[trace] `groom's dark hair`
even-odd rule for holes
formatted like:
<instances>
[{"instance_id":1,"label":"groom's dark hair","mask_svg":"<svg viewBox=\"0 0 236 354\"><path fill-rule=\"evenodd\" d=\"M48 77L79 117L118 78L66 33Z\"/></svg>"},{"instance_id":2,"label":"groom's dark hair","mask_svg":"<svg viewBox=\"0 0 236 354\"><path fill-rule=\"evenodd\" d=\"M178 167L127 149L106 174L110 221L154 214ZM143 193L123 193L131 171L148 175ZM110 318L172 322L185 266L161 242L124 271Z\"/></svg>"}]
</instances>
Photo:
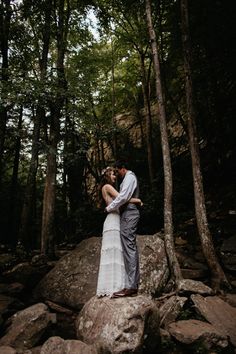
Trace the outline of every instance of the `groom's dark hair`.
<instances>
[{"instance_id":1,"label":"groom's dark hair","mask_svg":"<svg viewBox=\"0 0 236 354\"><path fill-rule=\"evenodd\" d=\"M119 169L124 168L128 169L129 167L129 165L127 161L128 160L120 159L116 161L114 165L114 167Z\"/></svg>"}]
</instances>

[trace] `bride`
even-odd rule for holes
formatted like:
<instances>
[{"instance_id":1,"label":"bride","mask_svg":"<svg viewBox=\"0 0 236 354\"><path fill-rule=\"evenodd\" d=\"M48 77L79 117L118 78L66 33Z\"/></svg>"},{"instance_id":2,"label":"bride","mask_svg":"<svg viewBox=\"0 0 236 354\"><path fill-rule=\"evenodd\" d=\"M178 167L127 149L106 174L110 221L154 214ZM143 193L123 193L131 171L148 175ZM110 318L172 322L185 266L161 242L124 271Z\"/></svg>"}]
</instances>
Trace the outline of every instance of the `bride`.
<instances>
[{"instance_id":1,"label":"bride","mask_svg":"<svg viewBox=\"0 0 236 354\"><path fill-rule=\"evenodd\" d=\"M123 253L120 237L120 216L119 212L116 211L108 213L103 225L103 232L101 252L96 295L100 297L103 296L107 296L111 297L113 293L128 286L127 277L124 264ZM118 194L117 190L113 186L116 180L116 176L112 167L108 167L102 171L101 189L102 197L106 204L109 205ZM136 198L131 198L129 202L142 205L141 199Z\"/></svg>"}]
</instances>

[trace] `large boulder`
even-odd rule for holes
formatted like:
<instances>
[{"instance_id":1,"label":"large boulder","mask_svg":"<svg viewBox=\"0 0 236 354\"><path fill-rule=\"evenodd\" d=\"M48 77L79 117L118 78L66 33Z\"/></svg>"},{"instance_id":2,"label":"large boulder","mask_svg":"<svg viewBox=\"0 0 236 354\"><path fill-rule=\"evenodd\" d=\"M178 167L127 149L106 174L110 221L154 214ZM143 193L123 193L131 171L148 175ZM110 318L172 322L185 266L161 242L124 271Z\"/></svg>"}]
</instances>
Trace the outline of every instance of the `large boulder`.
<instances>
[{"instance_id":1,"label":"large boulder","mask_svg":"<svg viewBox=\"0 0 236 354\"><path fill-rule=\"evenodd\" d=\"M175 338L180 342L184 344L193 345L202 344L207 349L219 349L226 348L228 345L227 335L226 335L219 331L214 327L210 324L205 322L193 319L185 320L179 321L169 324L168 329L171 335Z\"/></svg>"},{"instance_id":2,"label":"large boulder","mask_svg":"<svg viewBox=\"0 0 236 354\"><path fill-rule=\"evenodd\" d=\"M187 297L183 297L177 296L175 295L166 300L164 304L159 308L160 312L160 325L165 328L166 328L168 324L174 322L179 315L187 300L188 300Z\"/></svg>"},{"instance_id":3,"label":"large boulder","mask_svg":"<svg viewBox=\"0 0 236 354\"><path fill-rule=\"evenodd\" d=\"M0 353L3 354L17 354L17 351L13 348L9 346L0 346Z\"/></svg>"},{"instance_id":4,"label":"large boulder","mask_svg":"<svg viewBox=\"0 0 236 354\"><path fill-rule=\"evenodd\" d=\"M25 287L32 288L37 284L40 279L51 269L49 265L37 266L39 265L34 266L29 262L23 262L16 265L12 268L3 273L4 278L9 282L17 282L23 284Z\"/></svg>"},{"instance_id":5,"label":"large boulder","mask_svg":"<svg viewBox=\"0 0 236 354\"><path fill-rule=\"evenodd\" d=\"M52 337L50 337L43 345L41 349L40 354L97 354L97 349L92 346L86 344L78 340L65 340L60 337L56 336Z\"/></svg>"},{"instance_id":6,"label":"large boulder","mask_svg":"<svg viewBox=\"0 0 236 354\"><path fill-rule=\"evenodd\" d=\"M40 339L52 320L52 314L50 314L46 305L42 303L38 303L14 314L9 321L10 325L6 333L0 340L0 346L11 346L20 350L24 350L33 347Z\"/></svg>"},{"instance_id":7,"label":"large boulder","mask_svg":"<svg viewBox=\"0 0 236 354\"><path fill-rule=\"evenodd\" d=\"M200 281L189 279L181 279L178 284L178 293L183 294L188 294L195 293L203 295L211 295L214 293L213 290L202 282Z\"/></svg>"},{"instance_id":8,"label":"large boulder","mask_svg":"<svg viewBox=\"0 0 236 354\"><path fill-rule=\"evenodd\" d=\"M81 309L88 300L95 295L96 291L99 263L100 259L101 237L93 237L81 242L76 249L70 252L58 261L55 267L43 278L35 289L34 296L37 299L45 299L77 309ZM140 293L150 294L159 292L165 285L169 274L167 260L163 240L157 234L145 236L138 236L137 239L140 257L140 270L141 274Z\"/></svg>"},{"instance_id":9,"label":"large boulder","mask_svg":"<svg viewBox=\"0 0 236 354\"><path fill-rule=\"evenodd\" d=\"M76 328L77 338L88 344L96 343L99 353L104 354L122 354L137 353L141 354L145 353L152 354L157 353L160 344L159 323L159 313L155 304L150 298L142 295L136 297L132 297L111 299L107 297L101 298L93 297L87 302L76 319Z\"/></svg>"},{"instance_id":10,"label":"large boulder","mask_svg":"<svg viewBox=\"0 0 236 354\"><path fill-rule=\"evenodd\" d=\"M221 299L217 296L212 296L204 297L198 294L191 295L191 300L192 300L197 311L210 323L219 331L230 338L231 343L236 347L236 308L232 307L226 302Z\"/></svg>"},{"instance_id":11,"label":"large boulder","mask_svg":"<svg viewBox=\"0 0 236 354\"><path fill-rule=\"evenodd\" d=\"M137 242L139 250L140 260L140 281L139 292L147 295L151 295L155 294L160 293L165 286L169 276L169 270L167 258L165 250L164 240L157 234L152 235L144 236L137 236Z\"/></svg>"}]
</instances>

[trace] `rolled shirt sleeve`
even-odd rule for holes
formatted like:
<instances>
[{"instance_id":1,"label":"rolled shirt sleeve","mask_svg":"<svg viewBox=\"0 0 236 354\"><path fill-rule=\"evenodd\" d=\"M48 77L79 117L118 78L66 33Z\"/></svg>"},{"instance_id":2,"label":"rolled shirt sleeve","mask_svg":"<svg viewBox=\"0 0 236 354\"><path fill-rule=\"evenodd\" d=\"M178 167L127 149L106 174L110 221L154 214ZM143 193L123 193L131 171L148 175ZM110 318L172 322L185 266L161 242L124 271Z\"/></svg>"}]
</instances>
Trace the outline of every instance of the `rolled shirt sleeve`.
<instances>
[{"instance_id":1,"label":"rolled shirt sleeve","mask_svg":"<svg viewBox=\"0 0 236 354\"><path fill-rule=\"evenodd\" d=\"M118 209L129 200L130 200L137 186L137 181L136 177L131 171L127 171L127 172L121 185L121 187L120 191L118 195L106 208L107 212L110 212Z\"/></svg>"}]
</instances>

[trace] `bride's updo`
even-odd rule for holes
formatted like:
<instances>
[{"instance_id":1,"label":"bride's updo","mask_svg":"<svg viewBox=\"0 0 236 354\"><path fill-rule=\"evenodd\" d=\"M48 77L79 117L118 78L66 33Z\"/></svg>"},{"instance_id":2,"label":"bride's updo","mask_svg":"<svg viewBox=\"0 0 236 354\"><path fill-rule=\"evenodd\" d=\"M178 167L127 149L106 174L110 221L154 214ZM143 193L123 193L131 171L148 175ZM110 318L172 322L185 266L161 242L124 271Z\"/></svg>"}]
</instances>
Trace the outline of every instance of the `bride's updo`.
<instances>
[{"instance_id":1,"label":"bride's updo","mask_svg":"<svg viewBox=\"0 0 236 354\"><path fill-rule=\"evenodd\" d=\"M105 184L109 184L113 185L114 183L112 182L111 175L113 171L114 173L114 168L113 168L109 166L105 168L104 168L101 173L101 179L100 183L101 189Z\"/></svg>"},{"instance_id":2,"label":"bride's updo","mask_svg":"<svg viewBox=\"0 0 236 354\"><path fill-rule=\"evenodd\" d=\"M102 196L102 187L106 184L114 185L113 181L112 183L111 175L113 171L114 173L114 168L109 166L102 170L101 175L99 186L99 200L98 205L100 208L104 208L106 205Z\"/></svg>"}]
</instances>

